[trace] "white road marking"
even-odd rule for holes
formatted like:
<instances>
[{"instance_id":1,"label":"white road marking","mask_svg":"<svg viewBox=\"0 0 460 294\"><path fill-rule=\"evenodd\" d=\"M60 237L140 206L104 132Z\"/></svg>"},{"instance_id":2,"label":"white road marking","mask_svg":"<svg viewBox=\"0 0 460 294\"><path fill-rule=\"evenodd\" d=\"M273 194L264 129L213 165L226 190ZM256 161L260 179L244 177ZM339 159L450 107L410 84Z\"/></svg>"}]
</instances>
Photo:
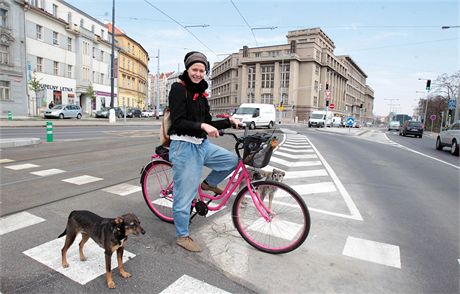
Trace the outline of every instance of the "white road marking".
<instances>
[{"instance_id":1,"label":"white road marking","mask_svg":"<svg viewBox=\"0 0 460 294\"><path fill-rule=\"evenodd\" d=\"M102 190L110 193L122 196L125 196L142 190L140 186L133 185L125 183L121 184L113 186L103 189Z\"/></svg>"},{"instance_id":2,"label":"white road marking","mask_svg":"<svg viewBox=\"0 0 460 294\"><path fill-rule=\"evenodd\" d=\"M331 177L344 200L351 214L350 216L344 216L347 218L358 220L362 221L363 219L360 213L352 199L343 185L340 180L335 173L328 163L325 160L316 148L310 141L308 138L307 139L323 164ZM323 210L322 210L318 210L316 211L323 212ZM335 214L334 212L334 215L341 215L339 214ZM315 209L310 209L313 210Z\"/></svg>"},{"instance_id":3,"label":"white road marking","mask_svg":"<svg viewBox=\"0 0 460 294\"><path fill-rule=\"evenodd\" d=\"M387 139L391 142L395 144L402 149L415 153L433 160L437 161L455 168L460 170L460 167L450 163L444 161L439 159L425 154L412 149L397 143L388 138L386 134L384 134Z\"/></svg>"},{"instance_id":4,"label":"white road marking","mask_svg":"<svg viewBox=\"0 0 460 294\"><path fill-rule=\"evenodd\" d=\"M312 147L304 147L301 149L297 148L287 148L283 146L284 147L281 147L277 150L283 151L287 151L293 153L307 153L312 152L314 151L310 148Z\"/></svg>"},{"instance_id":5,"label":"white road marking","mask_svg":"<svg viewBox=\"0 0 460 294\"><path fill-rule=\"evenodd\" d=\"M300 167L313 166L322 165L320 161L299 161L293 162L281 159L276 157L277 156L273 155L270 162L273 163L277 163L283 165L287 167Z\"/></svg>"},{"instance_id":6,"label":"white road marking","mask_svg":"<svg viewBox=\"0 0 460 294\"><path fill-rule=\"evenodd\" d=\"M230 293L211 285L197 279L191 277L187 275L183 275L177 280L172 284L162 291L160 294L174 294L178 293L187 294L203 293L216 294L230 294Z\"/></svg>"},{"instance_id":7,"label":"white road marking","mask_svg":"<svg viewBox=\"0 0 460 294\"><path fill-rule=\"evenodd\" d=\"M281 146L288 148L309 148L310 146L310 145L303 143L285 143Z\"/></svg>"},{"instance_id":8,"label":"white road marking","mask_svg":"<svg viewBox=\"0 0 460 294\"><path fill-rule=\"evenodd\" d=\"M99 181L104 179L100 178L94 177L88 175L84 175L82 176L65 179L62 180L62 181L78 185L81 185L89 183Z\"/></svg>"},{"instance_id":9,"label":"white road marking","mask_svg":"<svg viewBox=\"0 0 460 294\"><path fill-rule=\"evenodd\" d=\"M82 238L78 235L73 244L68 250L67 257L69 264L69 268L63 268L60 253L65 241L65 237L53 240L23 252L26 255L36 260L52 269L83 285L106 273L105 272L105 257L104 250L97 245L92 239L88 240L83 249L84 253L87 258L87 261L80 261L79 256L78 244ZM124 249L123 262L124 263L136 255ZM118 254L114 253L111 260L112 270L118 266L116 255Z\"/></svg>"},{"instance_id":10,"label":"white road marking","mask_svg":"<svg viewBox=\"0 0 460 294\"><path fill-rule=\"evenodd\" d=\"M328 176L327 171L324 169L319 169L315 170L311 170L295 171L289 171L285 173L284 179L297 179L310 177L323 176Z\"/></svg>"},{"instance_id":11,"label":"white road marking","mask_svg":"<svg viewBox=\"0 0 460 294\"><path fill-rule=\"evenodd\" d=\"M343 255L349 256L363 260L381 264L392 267L401 268L400 252L399 247L394 245L368 240L348 236L345 246L343 250Z\"/></svg>"},{"instance_id":12,"label":"white road marking","mask_svg":"<svg viewBox=\"0 0 460 294\"><path fill-rule=\"evenodd\" d=\"M283 152L279 151L278 151L273 155L280 156L281 156L293 159L310 159L317 158L317 155L315 154L298 154L296 155Z\"/></svg>"},{"instance_id":13,"label":"white road marking","mask_svg":"<svg viewBox=\"0 0 460 294\"><path fill-rule=\"evenodd\" d=\"M1 235L20 229L45 221L45 219L36 216L27 212L21 212L12 215L0 218L0 235Z\"/></svg>"},{"instance_id":14,"label":"white road marking","mask_svg":"<svg viewBox=\"0 0 460 294\"><path fill-rule=\"evenodd\" d=\"M59 169L49 169L45 170L32 172L29 173L36 175L41 176L46 176L53 175L61 173L63 173L66 171Z\"/></svg>"},{"instance_id":15,"label":"white road marking","mask_svg":"<svg viewBox=\"0 0 460 294\"><path fill-rule=\"evenodd\" d=\"M6 166L4 167L10 169L15 170L19 170L32 168L39 167L39 165L31 164L20 164L18 165L14 165Z\"/></svg>"},{"instance_id":16,"label":"white road marking","mask_svg":"<svg viewBox=\"0 0 460 294\"><path fill-rule=\"evenodd\" d=\"M0 159L0 164L14 162L14 160L8 159Z\"/></svg>"},{"instance_id":17,"label":"white road marking","mask_svg":"<svg viewBox=\"0 0 460 294\"><path fill-rule=\"evenodd\" d=\"M324 193L337 191L337 190L333 182L322 182L320 183L307 184L295 185L290 185L293 189L297 191L300 195L306 195L320 193Z\"/></svg>"}]
</instances>

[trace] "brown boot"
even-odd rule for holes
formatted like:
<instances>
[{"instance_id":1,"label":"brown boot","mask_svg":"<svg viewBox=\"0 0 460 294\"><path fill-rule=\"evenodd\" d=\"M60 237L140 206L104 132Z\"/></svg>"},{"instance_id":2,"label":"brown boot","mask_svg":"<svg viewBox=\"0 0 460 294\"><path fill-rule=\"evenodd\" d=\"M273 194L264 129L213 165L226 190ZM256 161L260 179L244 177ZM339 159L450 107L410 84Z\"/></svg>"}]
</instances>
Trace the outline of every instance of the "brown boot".
<instances>
[{"instance_id":1,"label":"brown boot","mask_svg":"<svg viewBox=\"0 0 460 294\"><path fill-rule=\"evenodd\" d=\"M201 188L202 190L211 191L217 194L222 194L223 192L223 190L218 187L214 187L209 185L206 181L203 181L201 184Z\"/></svg>"},{"instance_id":2,"label":"brown boot","mask_svg":"<svg viewBox=\"0 0 460 294\"><path fill-rule=\"evenodd\" d=\"M189 251L194 252L201 252L201 247L189 236L185 236L187 237L178 237L176 241L176 244L180 246Z\"/></svg>"}]
</instances>

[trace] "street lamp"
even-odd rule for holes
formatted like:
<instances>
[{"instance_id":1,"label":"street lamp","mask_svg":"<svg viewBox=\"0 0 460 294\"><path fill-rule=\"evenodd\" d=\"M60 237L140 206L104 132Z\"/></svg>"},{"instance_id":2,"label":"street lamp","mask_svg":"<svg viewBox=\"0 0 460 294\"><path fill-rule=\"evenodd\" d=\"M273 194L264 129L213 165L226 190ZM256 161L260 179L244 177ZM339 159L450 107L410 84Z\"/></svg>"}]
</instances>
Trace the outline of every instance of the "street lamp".
<instances>
[{"instance_id":1,"label":"street lamp","mask_svg":"<svg viewBox=\"0 0 460 294\"><path fill-rule=\"evenodd\" d=\"M112 7L112 30L111 51L111 99L110 104L109 119L109 123L115 123L116 119L115 120L114 99L114 62L115 34L116 36L115 27L115 0L113 0Z\"/></svg>"},{"instance_id":2,"label":"street lamp","mask_svg":"<svg viewBox=\"0 0 460 294\"><path fill-rule=\"evenodd\" d=\"M457 28L459 28L460 26L456 25L457 26L443 26L440 28L444 29Z\"/></svg>"}]
</instances>

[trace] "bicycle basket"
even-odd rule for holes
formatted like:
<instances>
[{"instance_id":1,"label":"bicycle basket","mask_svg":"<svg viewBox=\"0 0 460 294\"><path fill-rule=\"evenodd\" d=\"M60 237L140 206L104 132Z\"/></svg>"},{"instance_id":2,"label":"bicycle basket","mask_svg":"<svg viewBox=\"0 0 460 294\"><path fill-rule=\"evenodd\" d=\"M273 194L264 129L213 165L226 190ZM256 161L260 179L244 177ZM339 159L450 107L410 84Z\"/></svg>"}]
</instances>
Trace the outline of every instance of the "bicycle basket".
<instances>
[{"instance_id":1,"label":"bicycle basket","mask_svg":"<svg viewBox=\"0 0 460 294\"><path fill-rule=\"evenodd\" d=\"M243 142L243 146L244 150L243 155L243 163L250 166L257 168L262 168L269 164L274 149L277 145L277 141L276 137L273 137L269 134L257 133L252 135L245 138Z\"/></svg>"},{"instance_id":2,"label":"bicycle basket","mask_svg":"<svg viewBox=\"0 0 460 294\"><path fill-rule=\"evenodd\" d=\"M160 145L155 148L155 153L161 157L163 159L167 161L169 161L169 149L161 145Z\"/></svg>"}]
</instances>

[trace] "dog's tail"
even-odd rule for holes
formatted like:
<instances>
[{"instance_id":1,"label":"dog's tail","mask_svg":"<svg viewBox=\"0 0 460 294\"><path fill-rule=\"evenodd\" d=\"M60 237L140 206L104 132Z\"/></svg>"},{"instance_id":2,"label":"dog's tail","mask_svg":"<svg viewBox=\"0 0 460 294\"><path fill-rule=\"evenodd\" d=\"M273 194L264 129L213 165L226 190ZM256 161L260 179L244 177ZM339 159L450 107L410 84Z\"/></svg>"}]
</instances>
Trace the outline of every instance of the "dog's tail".
<instances>
[{"instance_id":1,"label":"dog's tail","mask_svg":"<svg viewBox=\"0 0 460 294\"><path fill-rule=\"evenodd\" d=\"M65 228L64 232L59 235L58 238L62 237L62 236L66 235L66 230Z\"/></svg>"}]
</instances>

